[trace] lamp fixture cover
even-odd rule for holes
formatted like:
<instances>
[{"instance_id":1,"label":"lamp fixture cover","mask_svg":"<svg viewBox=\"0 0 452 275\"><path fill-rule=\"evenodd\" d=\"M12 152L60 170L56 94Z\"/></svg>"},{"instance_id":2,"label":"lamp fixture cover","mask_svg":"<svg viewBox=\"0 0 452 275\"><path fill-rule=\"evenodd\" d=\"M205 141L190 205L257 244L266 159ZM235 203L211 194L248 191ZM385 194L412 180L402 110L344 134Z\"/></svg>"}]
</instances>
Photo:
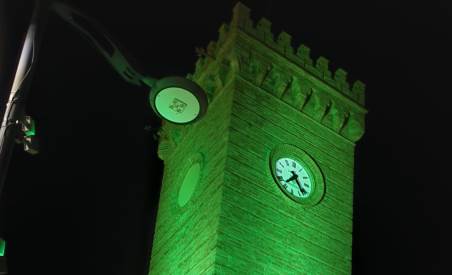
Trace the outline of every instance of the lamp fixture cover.
<instances>
[{"instance_id":1,"label":"lamp fixture cover","mask_svg":"<svg viewBox=\"0 0 452 275\"><path fill-rule=\"evenodd\" d=\"M181 77L166 77L159 80L153 86L149 95L149 98L151 106L157 115L163 119L176 124L187 124L195 121L204 115L207 109L208 100L205 91L196 83L188 79Z\"/></svg>"}]
</instances>

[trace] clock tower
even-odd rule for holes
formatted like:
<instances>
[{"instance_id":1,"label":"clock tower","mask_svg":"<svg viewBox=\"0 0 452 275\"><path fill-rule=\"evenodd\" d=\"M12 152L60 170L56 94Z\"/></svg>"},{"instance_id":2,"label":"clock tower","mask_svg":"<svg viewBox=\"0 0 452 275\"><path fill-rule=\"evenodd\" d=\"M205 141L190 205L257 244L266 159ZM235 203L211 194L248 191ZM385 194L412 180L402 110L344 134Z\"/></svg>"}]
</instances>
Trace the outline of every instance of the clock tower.
<instances>
[{"instance_id":1,"label":"clock tower","mask_svg":"<svg viewBox=\"0 0 452 275\"><path fill-rule=\"evenodd\" d=\"M275 38L271 30L271 22L264 18L255 23L250 18L250 10L239 2L234 8L232 21L220 27L218 42L211 42L196 64L196 70L190 77L208 92L209 104L207 113L201 120L189 125L163 124L159 134L159 156L164 162L164 172L150 265L150 274L350 274L352 257L353 181L355 144L364 133L364 84L359 81L349 84L346 72L341 69L331 72L327 58L311 59L309 47L302 45L294 49L291 44L291 36L283 31Z\"/></svg>"}]
</instances>

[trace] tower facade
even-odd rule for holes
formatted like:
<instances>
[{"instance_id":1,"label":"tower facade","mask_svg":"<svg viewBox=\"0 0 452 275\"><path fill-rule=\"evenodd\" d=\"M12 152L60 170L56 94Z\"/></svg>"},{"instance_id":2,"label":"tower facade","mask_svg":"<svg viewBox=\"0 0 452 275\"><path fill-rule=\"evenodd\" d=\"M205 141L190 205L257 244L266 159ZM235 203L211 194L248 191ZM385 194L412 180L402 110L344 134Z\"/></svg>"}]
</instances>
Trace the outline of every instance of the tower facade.
<instances>
[{"instance_id":1,"label":"tower facade","mask_svg":"<svg viewBox=\"0 0 452 275\"><path fill-rule=\"evenodd\" d=\"M185 125L163 124L160 134L159 157L164 160L164 172L149 274L351 274L354 152L355 144L364 133L364 84L358 81L351 85L347 82L347 73L341 69L330 72L327 58L321 57L314 62L310 57L309 48L303 45L294 50L291 45L291 36L283 31L275 40L269 21L264 18L253 24L248 8L239 3L234 7L232 22L221 27L218 41L209 43L205 55L198 60L194 74L189 76L207 91L210 103L206 116L195 124Z\"/></svg>"}]
</instances>

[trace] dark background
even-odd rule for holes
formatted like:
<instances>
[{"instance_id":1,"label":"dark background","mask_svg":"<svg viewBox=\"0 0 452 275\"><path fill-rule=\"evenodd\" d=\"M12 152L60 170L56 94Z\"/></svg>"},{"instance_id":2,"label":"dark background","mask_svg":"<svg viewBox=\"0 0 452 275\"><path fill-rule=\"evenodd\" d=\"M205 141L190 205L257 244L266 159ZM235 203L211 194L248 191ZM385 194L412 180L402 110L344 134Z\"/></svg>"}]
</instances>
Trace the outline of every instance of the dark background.
<instances>
[{"instance_id":1,"label":"dark background","mask_svg":"<svg viewBox=\"0 0 452 275\"><path fill-rule=\"evenodd\" d=\"M451 108L450 69L452 38L452 6L446 1L302 1L242 1L250 7L254 21L264 16L272 21L275 35L283 29L293 36L295 46L302 42L311 47L315 59L321 54L331 60L333 68L341 67L349 72L349 78L362 80L367 84L366 105L369 110L365 135L356 148L355 211L353 261L353 274L451 274L443 262L449 250L446 226L450 218L449 139ZM8 242L7 253L11 275L37 274L144 274L147 268L158 196L162 165L156 156L156 143L151 132L143 130L146 125L157 125L147 104L147 92L131 86L122 81L94 49L68 26L53 15L48 23L27 107L27 112L37 120L42 152L36 156L27 155L16 145L4 191L1 198L0 229ZM95 18L132 53L147 74L156 77L193 73L196 58L195 47L203 47L217 38L217 31L222 22L229 22L234 1L68 1ZM3 93L6 89L31 10L28 1L0 1L0 82Z\"/></svg>"}]
</instances>

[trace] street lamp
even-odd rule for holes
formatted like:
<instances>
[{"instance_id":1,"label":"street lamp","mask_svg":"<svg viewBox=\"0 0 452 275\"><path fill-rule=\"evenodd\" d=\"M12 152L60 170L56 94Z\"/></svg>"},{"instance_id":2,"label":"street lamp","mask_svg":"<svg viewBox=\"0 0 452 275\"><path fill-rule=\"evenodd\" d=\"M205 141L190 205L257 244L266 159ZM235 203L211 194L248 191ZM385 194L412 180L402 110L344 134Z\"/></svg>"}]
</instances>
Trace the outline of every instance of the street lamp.
<instances>
[{"instance_id":1,"label":"street lamp","mask_svg":"<svg viewBox=\"0 0 452 275\"><path fill-rule=\"evenodd\" d=\"M124 80L130 84L143 87L149 89L149 102L156 115L160 118L176 124L186 124L191 123L199 119L206 113L208 102L205 91L196 83L186 78L174 76L157 79L144 75L132 66L125 54L111 36L96 22L79 11L65 4L56 2L52 0L35 1L35 7L16 71L14 83L9 94L0 130L0 195L11 155L11 149L15 140L23 143L27 152L34 154L38 151L35 147L36 139L34 127L32 133L28 130L30 125L34 125L34 121L24 113L26 99L30 85L39 49L43 25L48 12L52 11L69 24L86 38Z\"/></svg>"},{"instance_id":2,"label":"street lamp","mask_svg":"<svg viewBox=\"0 0 452 275\"><path fill-rule=\"evenodd\" d=\"M147 76L144 76L130 65L124 54L113 41L106 31L93 20L67 5L60 3L56 3L52 5L53 10L63 19L85 36L106 59L121 76L126 81L134 85L140 86L144 84L150 88L149 98L151 107L158 116L163 119L176 124L186 124L194 122L203 116L207 109L207 97L203 89L194 82L188 79L180 77L167 77L157 80Z\"/></svg>"},{"instance_id":3,"label":"street lamp","mask_svg":"<svg viewBox=\"0 0 452 275\"><path fill-rule=\"evenodd\" d=\"M93 20L80 12L65 4L57 3L52 0L36 0L33 13L15 73L13 85L7 95L8 99L4 111L0 129L0 195L1 195L12 152L14 141L23 143L26 151L32 154L38 153L33 119L25 114L25 104L32 77L36 64L43 27L48 12L52 11L82 34L104 57L121 77L130 84L150 89L149 96L151 106L157 116L172 123L179 124L188 124L200 119L206 112L208 103L206 94L202 88L191 80L177 76L167 77L157 80L141 73L133 68L130 64L124 53L104 29ZM3 255L4 242L0 238L0 274L6 274L6 260Z\"/></svg>"},{"instance_id":4,"label":"street lamp","mask_svg":"<svg viewBox=\"0 0 452 275\"><path fill-rule=\"evenodd\" d=\"M177 77L167 77L156 81L151 90L149 97L150 104L156 114L160 117L170 122L178 124L185 124L193 122L203 116L207 109L207 98L203 89L195 83L185 78Z\"/></svg>"}]
</instances>

